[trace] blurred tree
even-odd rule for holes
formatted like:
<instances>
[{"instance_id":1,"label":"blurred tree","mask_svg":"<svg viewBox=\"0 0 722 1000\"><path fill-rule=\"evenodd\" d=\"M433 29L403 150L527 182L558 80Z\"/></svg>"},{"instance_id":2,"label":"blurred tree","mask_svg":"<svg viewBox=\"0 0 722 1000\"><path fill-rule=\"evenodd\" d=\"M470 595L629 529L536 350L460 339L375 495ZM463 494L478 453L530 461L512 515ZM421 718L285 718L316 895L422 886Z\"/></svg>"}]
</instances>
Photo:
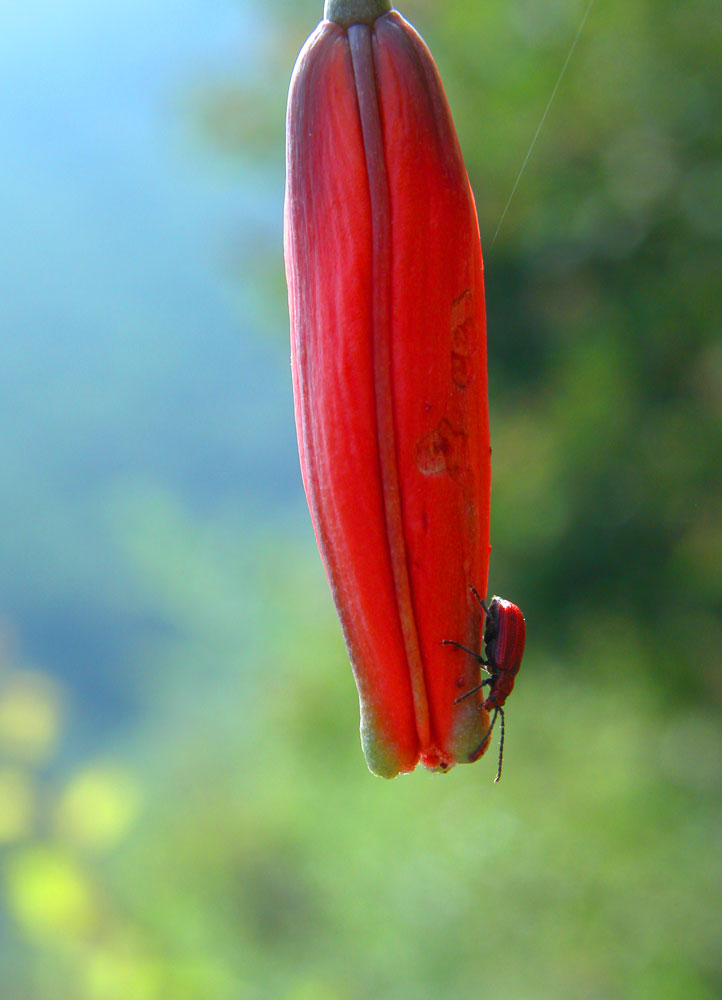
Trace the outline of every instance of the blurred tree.
<instances>
[{"instance_id":1,"label":"blurred tree","mask_svg":"<svg viewBox=\"0 0 722 1000\"><path fill-rule=\"evenodd\" d=\"M490 386L494 459L492 587L525 607L532 637L582 657L577 637L596 616L609 625L609 674L625 669L613 663L627 634L618 621L629 618L643 650L635 668L655 672L666 662L684 700L719 695L718 656L722 595L717 567L722 545L722 356L719 345L722 248L720 105L719 35L710 0L650 5L644 0L595 5L494 248L486 253ZM488 246L584 11L580 0L440 4L411 0L400 9L424 33L441 68L477 198L483 244ZM242 85L225 80L203 89L194 109L205 135L226 154L279 168L287 72L303 39L320 16L321 4L305 0L291 9L277 1L269 4L267 57ZM278 298L283 295L279 221L272 244L260 258ZM674 628L673 607L689 609L688 629Z\"/></svg>"}]
</instances>

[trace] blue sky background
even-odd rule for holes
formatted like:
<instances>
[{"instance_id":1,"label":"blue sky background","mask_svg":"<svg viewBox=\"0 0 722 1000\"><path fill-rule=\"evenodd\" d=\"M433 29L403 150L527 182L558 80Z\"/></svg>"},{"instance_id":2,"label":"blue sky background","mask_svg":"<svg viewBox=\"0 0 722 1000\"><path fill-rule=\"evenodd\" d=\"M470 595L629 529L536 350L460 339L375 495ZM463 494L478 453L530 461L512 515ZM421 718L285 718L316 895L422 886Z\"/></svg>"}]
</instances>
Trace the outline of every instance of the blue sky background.
<instances>
[{"instance_id":1,"label":"blue sky background","mask_svg":"<svg viewBox=\"0 0 722 1000\"><path fill-rule=\"evenodd\" d=\"M22 654L64 677L101 722L129 712L116 666L124 644L147 612L134 609L133 588L118 552L108 497L147 485L169 491L198 516L230 503L253 513L250 531L262 521L262 511L299 503L300 490L292 422L286 330L270 330L228 262L240 247L257 239L280 244L283 162L264 172L222 163L197 141L187 96L214 77L251 75L265 28L244 6L216 0L178 4L167 2L31 2L7 9L0 38L0 211L4 235L0 245L0 559L0 613Z\"/></svg>"}]
</instances>

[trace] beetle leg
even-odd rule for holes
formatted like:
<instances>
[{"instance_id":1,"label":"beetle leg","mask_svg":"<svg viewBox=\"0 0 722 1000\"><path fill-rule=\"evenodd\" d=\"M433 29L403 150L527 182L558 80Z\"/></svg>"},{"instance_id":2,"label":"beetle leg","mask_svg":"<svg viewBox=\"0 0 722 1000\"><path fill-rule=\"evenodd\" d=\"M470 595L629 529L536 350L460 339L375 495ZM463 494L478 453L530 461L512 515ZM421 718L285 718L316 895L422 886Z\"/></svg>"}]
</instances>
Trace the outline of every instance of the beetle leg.
<instances>
[{"instance_id":1,"label":"beetle leg","mask_svg":"<svg viewBox=\"0 0 722 1000\"><path fill-rule=\"evenodd\" d=\"M456 699L455 698L454 704L457 704L474 694L481 690L486 682L482 682L482 683L471 689Z\"/></svg>"},{"instance_id":2,"label":"beetle leg","mask_svg":"<svg viewBox=\"0 0 722 1000\"><path fill-rule=\"evenodd\" d=\"M488 661L483 659L480 654L469 648L453 640L441 640L440 644L445 645L451 645L468 653L482 666L487 667L488 665Z\"/></svg>"},{"instance_id":3,"label":"beetle leg","mask_svg":"<svg viewBox=\"0 0 722 1000\"><path fill-rule=\"evenodd\" d=\"M471 586L470 589L472 593L480 605L484 612L488 618L489 613L488 609L485 603L474 586Z\"/></svg>"},{"instance_id":4,"label":"beetle leg","mask_svg":"<svg viewBox=\"0 0 722 1000\"><path fill-rule=\"evenodd\" d=\"M475 687L465 693L461 696L454 700L454 704L457 704L474 694L483 688L483 687L492 683L492 678L488 678Z\"/></svg>"}]
</instances>

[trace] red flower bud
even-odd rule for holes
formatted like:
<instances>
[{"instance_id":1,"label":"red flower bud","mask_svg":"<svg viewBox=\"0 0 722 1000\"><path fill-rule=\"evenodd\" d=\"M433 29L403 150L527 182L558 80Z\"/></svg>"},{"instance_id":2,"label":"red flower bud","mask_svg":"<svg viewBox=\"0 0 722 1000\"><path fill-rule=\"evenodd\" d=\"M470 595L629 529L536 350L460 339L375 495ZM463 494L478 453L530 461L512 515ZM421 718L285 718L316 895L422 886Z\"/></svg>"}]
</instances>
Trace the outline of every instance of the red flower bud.
<instances>
[{"instance_id":1,"label":"red flower bud","mask_svg":"<svg viewBox=\"0 0 722 1000\"><path fill-rule=\"evenodd\" d=\"M289 293L295 409L302 474L317 539L343 629L360 696L362 744L370 770L387 778L422 764L440 770L470 759L488 729L488 716L477 696L454 704L459 693L478 683L478 665L440 643L450 637L478 649L482 614L468 587L473 584L484 594L487 586L490 476L483 271L475 206L449 110L433 59L418 33L383 0L327 0L324 20L305 44L294 71L288 103L285 251Z\"/></svg>"}]
</instances>

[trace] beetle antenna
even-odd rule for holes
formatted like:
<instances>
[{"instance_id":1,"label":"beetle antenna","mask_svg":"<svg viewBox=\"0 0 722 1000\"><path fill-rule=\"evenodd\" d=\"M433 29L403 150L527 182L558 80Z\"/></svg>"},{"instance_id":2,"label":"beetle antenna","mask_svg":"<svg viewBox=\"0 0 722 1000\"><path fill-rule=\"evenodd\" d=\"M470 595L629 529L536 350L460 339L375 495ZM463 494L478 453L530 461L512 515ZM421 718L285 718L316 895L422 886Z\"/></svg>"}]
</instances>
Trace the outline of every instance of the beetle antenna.
<instances>
[{"instance_id":1,"label":"beetle antenna","mask_svg":"<svg viewBox=\"0 0 722 1000\"><path fill-rule=\"evenodd\" d=\"M491 723L482 741L471 755L469 759L470 761L474 761L479 753L490 738L493 729L498 715L501 710L497 707L494 712Z\"/></svg>"},{"instance_id":2,"label":"beetle antenna","mask_svg":"<svg viewBox=\"0 0 722 1000\"><path fill-rule=\"evenodd\" d=\"M472 593L482 608L486 616L488 616L489 612L487 607L485 603L474 586L471 586L470 589Z\"/></svg>"},{"instance_id":3,"label":"beetle antenna","mask_svg":"<svg viewBox=\"0 0 722 1000\"><path fill-rule=\"evenodd\" d=\"M501 728L497 775L494 781L496 785L499 781L501 777L504 745L505 727L505 721L503 708L499 708L497 711L501 714Z\"/></svg>"}]
</instances>

